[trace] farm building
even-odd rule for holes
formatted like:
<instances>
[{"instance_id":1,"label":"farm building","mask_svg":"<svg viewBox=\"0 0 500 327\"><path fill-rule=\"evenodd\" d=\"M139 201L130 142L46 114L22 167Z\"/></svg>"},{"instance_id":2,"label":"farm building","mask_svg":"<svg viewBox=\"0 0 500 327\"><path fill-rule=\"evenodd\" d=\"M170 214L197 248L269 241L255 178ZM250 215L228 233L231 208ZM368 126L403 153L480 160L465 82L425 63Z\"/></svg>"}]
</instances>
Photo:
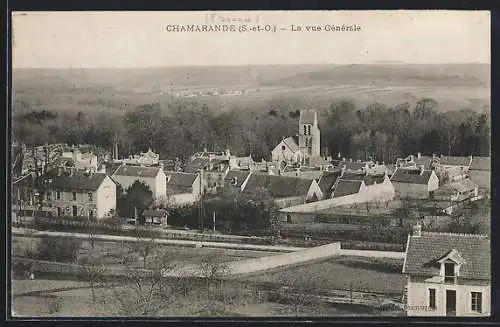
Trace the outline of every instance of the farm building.
<instances>
[{"instance_id":1,"label":"farm building","mask_svg":"<svg viewBox=\"0 0 500 327\"><path fill-rule=\"evenodd\" d=\"M419 169L405 168L398 168L391 177L391 181L394 187L397 197L407 198L426 199L430 197L432 193L438 189L439 185L439 179L433 170L426 170L423 166Z\"/></svg>"}]
</instances>

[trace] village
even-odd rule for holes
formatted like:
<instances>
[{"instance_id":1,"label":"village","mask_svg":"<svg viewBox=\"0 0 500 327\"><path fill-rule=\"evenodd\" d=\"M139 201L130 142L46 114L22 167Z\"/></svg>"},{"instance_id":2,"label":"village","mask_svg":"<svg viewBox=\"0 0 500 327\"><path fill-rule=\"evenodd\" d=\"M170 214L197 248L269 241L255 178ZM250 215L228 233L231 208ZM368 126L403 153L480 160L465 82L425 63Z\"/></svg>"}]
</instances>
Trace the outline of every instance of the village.
<instances>
[{"instance_id":1,"label":"village","mask_svg":"<svg viewBox=\"0 0 500 327\"><path fill-rule=\"evenodd\" d=\"M33 229L44 235L59 233L88 238L90 225L106 226L113 224L113 232L93 232L99 238L112 233L117 240L130 234L131 229L158 231L158 242L182 242L197 249L216 247L230 252L247 248L253 251L275 251L282 246L288 253L228 263L226 275L248 275L321 261L343 253L356 257L402 259L403 286L393 304L409 316L490 315L490 244L489 231L462 219L476 215L478 208L490 198L491 158L472 155L466 157L446 156L439 153L412 153L393 162L379 162L369 158L346 158L341 154L324 156L321 149L321 136L317 111L304 108L298 118L296 135L285 135L271 152L271 160L255 162L251 155L235 157L229 148L220 152L201 149L185 162L175 158L162 158L152 149L125 158L120 156L117 149L103 149L93 145L48 144L32 148L19 144L13 144L12 221L16 235L25 235L24 228ZM233 221L241 220L217 204L235 199L271 200L269 222L252 225L251 218L245 221L245 227L234 227Z\"/></svg>"}]
</instances>

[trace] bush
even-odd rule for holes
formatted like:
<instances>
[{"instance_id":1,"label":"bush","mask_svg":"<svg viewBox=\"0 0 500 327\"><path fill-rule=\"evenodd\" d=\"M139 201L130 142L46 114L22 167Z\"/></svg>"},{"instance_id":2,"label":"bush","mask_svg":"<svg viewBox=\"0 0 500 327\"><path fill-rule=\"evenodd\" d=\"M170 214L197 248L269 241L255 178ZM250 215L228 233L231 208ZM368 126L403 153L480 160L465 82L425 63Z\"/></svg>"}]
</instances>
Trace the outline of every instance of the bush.
<instances>
[{"instance_id":1,"label":"bush","mask_svg":"<svg viewBox=\"0 0 500 327\"><path fill-rule=\"evenodd\" d=\"M35 258L41 260L46 260L64 262L76 262L79 249L80 249L82 244L81 240L76 239L69 237L48 237L46 238L42 238L38 246L36 251Z\"/></svg>"}]
</instances>

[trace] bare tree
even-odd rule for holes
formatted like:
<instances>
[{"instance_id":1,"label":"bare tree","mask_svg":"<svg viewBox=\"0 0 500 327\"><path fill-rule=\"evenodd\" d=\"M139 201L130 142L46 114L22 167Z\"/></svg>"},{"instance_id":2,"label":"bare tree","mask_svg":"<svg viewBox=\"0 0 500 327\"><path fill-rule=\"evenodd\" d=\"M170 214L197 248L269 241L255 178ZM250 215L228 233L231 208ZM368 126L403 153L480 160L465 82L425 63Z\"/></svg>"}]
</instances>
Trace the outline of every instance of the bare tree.
<instances>
[{"instance_id":1,"label":"bare tree","mask_svg":"<svg viewBox=\"0 0 500 327\"><path fill-rule=\"evenodd\" d=\"M215 253L211 253L203 257L199 267L201 276L205 282L206 288L207 299L210 300L212 296L211 295L211 287L215 286L217 291L223 290L223 282L222 278L229 272L229 268L228 264L221 259L220 255Z\"/></svg>"},{"instance_id":2,"label":"bare tree","mask_svg":"<svg viewBox=\"0 0 500 327\"><path fill-rule=\"evenodd\" d=\"M295 317L299 317L303 308L308 305L313 305L315 306L320 302L319 297L319 292L322 288L322 284L318 278L314 276L306 275L299 273L290 274L285 274L281 281L283 285L277 293L278 299L279 302L286 303L292 306Z\"/></svg>"},{"instance_id":3,"label":"bare tree","mask_svg":"<svg viewBox=\"0 0 500 327\"><path fill-rule=\"evenodd\" d=\"M136 241L132 243L132 250L141 256L143 264L144 270L147 266L148 261L148 257L152 254L157 246L155 241L157 234L152 230L142 229L137 226L135 230L136 236Z\"/></svg>"}]
</instances>

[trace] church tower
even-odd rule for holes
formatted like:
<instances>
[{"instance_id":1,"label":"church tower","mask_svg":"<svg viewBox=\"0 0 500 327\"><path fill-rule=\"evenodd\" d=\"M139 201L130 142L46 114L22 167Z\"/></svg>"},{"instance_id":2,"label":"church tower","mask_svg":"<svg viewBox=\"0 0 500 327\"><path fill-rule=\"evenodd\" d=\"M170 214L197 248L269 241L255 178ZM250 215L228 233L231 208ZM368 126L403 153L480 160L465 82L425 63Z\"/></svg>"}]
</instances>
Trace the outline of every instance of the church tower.
<instances>
[{"instance_id":1,"label":"church tower","mask_svg":"<svg viewBox=\"0 0 500 327\"><path fill-rule=\"evenodd\" d=\"M300 110L299 127L299 149L304 156L305 157L320 157L320 131L318 125L317 115L316 111L310 110Z\"/></svg>"}]
</instances>

